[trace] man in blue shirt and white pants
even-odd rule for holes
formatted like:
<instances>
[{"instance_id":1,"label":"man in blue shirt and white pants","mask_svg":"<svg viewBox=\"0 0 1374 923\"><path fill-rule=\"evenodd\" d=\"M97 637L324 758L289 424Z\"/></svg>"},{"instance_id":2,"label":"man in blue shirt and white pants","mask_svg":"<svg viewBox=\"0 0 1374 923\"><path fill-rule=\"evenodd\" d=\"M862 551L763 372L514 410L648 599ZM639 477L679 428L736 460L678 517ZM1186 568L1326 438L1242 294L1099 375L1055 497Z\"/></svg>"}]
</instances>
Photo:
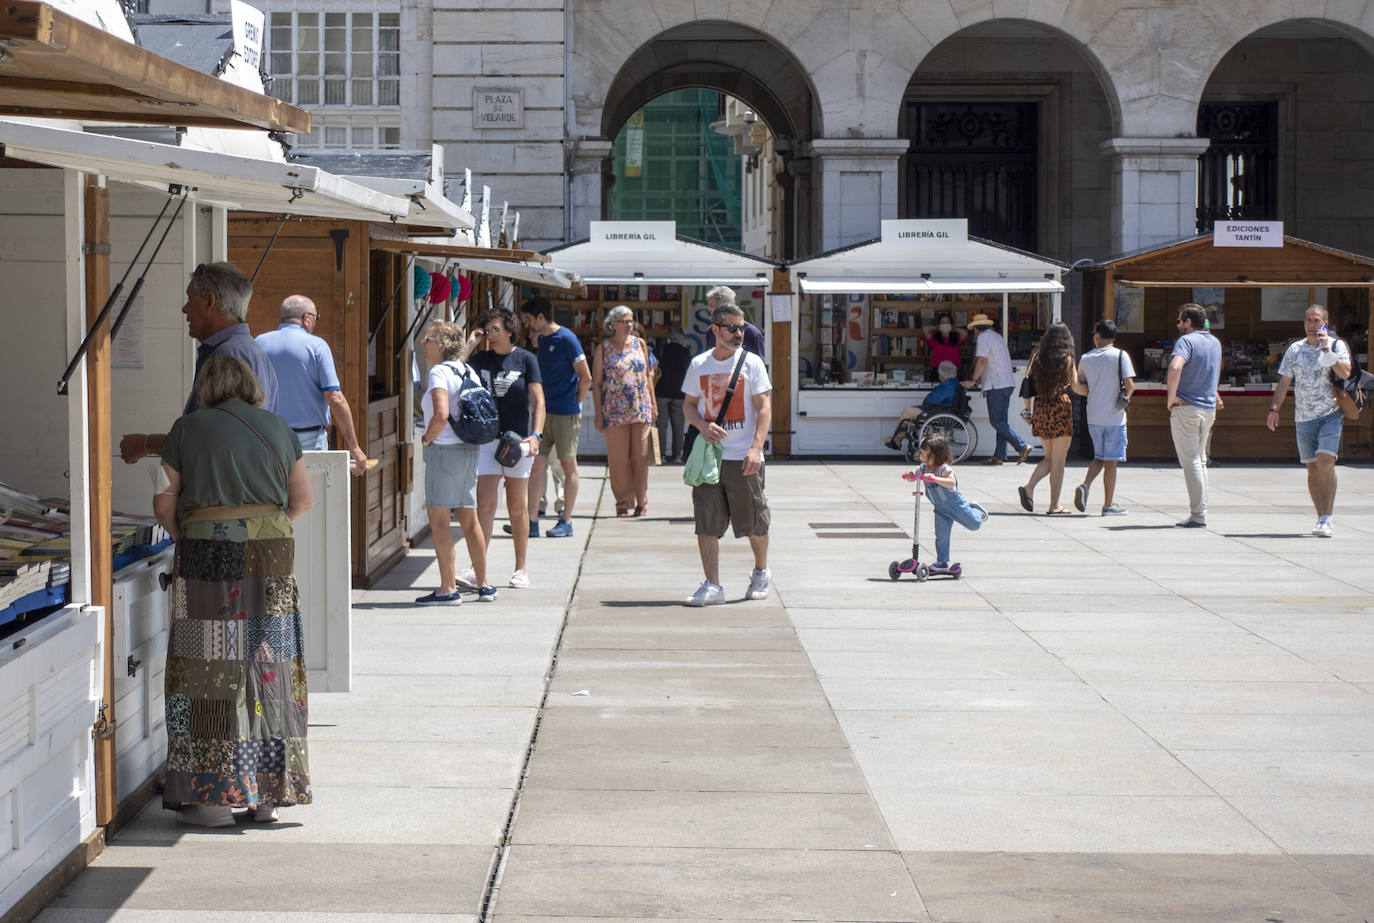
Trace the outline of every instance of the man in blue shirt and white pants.
<instances>
[{"instance_id":1,"label":"man in blue shirt and white pants","mask_svg":"<svg viewBox=\"0 0 1374 923\"><path fill-rule=\"evenodd\" d=\"M312 300L302 295L290 295L281 304L278 329L257 336L256 342L266 354L276 372L279 390L277 411L294 430L303 450L328 450L328 428L331 418L354 462L352 473L359 476L365 472L367 456L358 443L349 404L342 392L330 347L324 339L312 333L320 316Z\"/></svg>"},{"instance_id":2,"label":"man in blue shirt and white pants","mask_svg":"<svg viewBox=\"0 0 1374 923\"><path fill-rule=\"evenodd\" d=\"M1177 324L1180 335L1175 342L1167 373L1167 390L1166 407L1170 414L1171 433L1180 464L1183 469L1190 503L1190 516L1175 525L1185 528L1204 528L1207 523L1207 451L1218 402L1217 388L1222 366L1220 342L1206 329L1207 319L1205 309L1193 302L1180 306Z\"/></svg>"}]
</instances>

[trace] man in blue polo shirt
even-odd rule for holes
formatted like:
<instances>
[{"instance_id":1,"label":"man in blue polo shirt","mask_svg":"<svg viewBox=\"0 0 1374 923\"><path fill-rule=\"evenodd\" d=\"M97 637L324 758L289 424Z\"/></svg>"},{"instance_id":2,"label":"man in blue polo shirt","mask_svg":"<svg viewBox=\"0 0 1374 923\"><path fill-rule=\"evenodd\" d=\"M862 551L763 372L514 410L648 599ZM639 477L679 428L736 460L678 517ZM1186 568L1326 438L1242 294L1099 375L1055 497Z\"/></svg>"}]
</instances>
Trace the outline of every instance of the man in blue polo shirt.
<instances>
[{"instance_id":1,"label":"man in blue polo shirt","mask_svg":"<svg viewBox=\"0 0 1374 923\"><path fill-rule=\"evenodd\" d=\"M591 384L591 375L583 348L575 334L554 322L552 305L546 297L536 295L521 306L523 324L538 336L537 355L546 402L545 431L541 434L540 445L529 479L528 495L530 515L536 515L545 486L549 452L555 448L564 473L564 507L558 522L545 533L550 537L570 537L574 534L571 519L578 491L579 480L576 456L582 404ZM530 537L538 536L538 522L531 520Z\"/></svg>"},{"instance_id":2,"label":"man in blue polo shirt","mask_svg":"<svg viewBox=\"0 0 1374 923\"><path fill-rule=\"evenodd\" d=\"M320 314L312 300L302 295L291 295L284 300L280 308L278 329L257 336L256 342L266 354L275 370L279 386L278 412L294 430L303 450L328 450L328 429L331 414L341 440L355 462L351 472L360 476L365 470L366 454L357 441L349 404L341 390L330 347L324 339L313 334Z\"/></svg>"}]
</instances>

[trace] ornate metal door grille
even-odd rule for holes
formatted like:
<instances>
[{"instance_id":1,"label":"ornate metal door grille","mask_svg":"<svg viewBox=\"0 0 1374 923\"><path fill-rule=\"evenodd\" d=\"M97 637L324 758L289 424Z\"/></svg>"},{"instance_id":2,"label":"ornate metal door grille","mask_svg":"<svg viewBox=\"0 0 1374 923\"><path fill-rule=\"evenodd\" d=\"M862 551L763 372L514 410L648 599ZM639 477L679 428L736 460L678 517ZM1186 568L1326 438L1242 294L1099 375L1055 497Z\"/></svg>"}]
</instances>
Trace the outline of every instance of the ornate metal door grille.
<instances>
[{"instance_id":1,"label":"ornate metal door grille","mask_svg":"<svg viewBox=\"0 0 1374 923\"><path fill-rule=\"evenodd\" d=\"M1037 220L1036 197L1038 141L1038 112L1036 103L984 102L911 102L907 104L907 129L913 142L907 157L906 216L913 218L968 218L970 234L1027 250L1035 250Z\"/></svg>"},{"instance_id":2,"label":"ornate metal door grille","mask_svg":"<svg viewBox=\"0 0 1374 923\"><path fill-rule=\"evenodd\" d=\"M1197 135L1210 141L1209 149L1199 157L1197 227L1199 234L1210 233L1216 220L1277 220L1278 128L1278 107L1276 102L1254 103L1203 103L1198 110Z\"/></svg>"}]
</instances>

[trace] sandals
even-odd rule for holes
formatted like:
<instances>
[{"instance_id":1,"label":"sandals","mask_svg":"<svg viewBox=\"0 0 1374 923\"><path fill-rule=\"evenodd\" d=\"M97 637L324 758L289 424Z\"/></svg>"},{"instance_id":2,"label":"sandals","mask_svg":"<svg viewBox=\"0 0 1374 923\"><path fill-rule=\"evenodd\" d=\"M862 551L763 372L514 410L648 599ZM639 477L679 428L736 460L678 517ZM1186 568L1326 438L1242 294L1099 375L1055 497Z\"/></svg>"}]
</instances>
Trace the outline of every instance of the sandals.
<instances>
[{"instance_id":1,"label":"sandals","mask_svg":"<svg viewBox=\"0 0 1374 923\"><path fill-rule=\"evenodd\" d=\"M1032 497L1023 485L1017 488L1021 506L1026 512L1034 512L1034 506Z\"/></svg>"},{"instance_id":2,"label":"sandals","mask_svg":"<svg viewBox=\"0 0 1374 923\"><path fill-rule=\"evenodd\" d=\"M647 504L639 504L634 509L632 516L637 518L645 516L647 509Z\"/></svg>"},{"instance_id":3,"label":"sandals","mask_svg":"<svg viewBox=\"0 0 1374 923\"><path fill-rule=\"evenodd\" d=\"M631 511L626 508L618 508L616 511L616 516L619 518L625 518L630 516Z\"/></svg>"},{"instance_id":4,"label":"sandals","mask_svg":"<svg viewBox=\"0 0 1374 923\"><path fill-rule=\"evenodd\" d=\"M1020 450L1016 464L1021 465L1027 458L1031 451L1031 447L1028 443Z\"/></svg>"},{"instance_id":5,"label":"sandals","mask_svg":"<svg viewBox=\"0 0 1374 923\"><path fill-rule=\"evenodd\" d=\"M1047 511L1045 515L1049 516L1064 515L1071 515L1072 511L1063 507L1057 507Z\"/></svg>"},{"instance_id":6,"label":"sandals","mask_svg":"<svg viewBox=\"0 0 1374 923\"><path fill-rule=\"evenodd\" d=\"M987 465L1000 465L1004 463L1004 459L999 458L995 456L991 456L982 460L980 464Z\"/></svg>"}]
</instances>

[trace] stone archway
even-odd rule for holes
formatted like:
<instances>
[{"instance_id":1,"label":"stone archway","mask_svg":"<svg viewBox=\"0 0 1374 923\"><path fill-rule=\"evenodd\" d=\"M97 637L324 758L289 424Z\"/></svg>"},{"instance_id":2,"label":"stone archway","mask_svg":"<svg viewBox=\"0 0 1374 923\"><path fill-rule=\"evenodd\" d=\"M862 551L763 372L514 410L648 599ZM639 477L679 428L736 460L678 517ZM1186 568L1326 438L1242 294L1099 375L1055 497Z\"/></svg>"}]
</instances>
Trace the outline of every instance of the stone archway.
<instances>
[{"instance_id":1,"label":"stone archway","mask_svg":"<svg viewBox=\"0 0 1374 923\"><path fill-rule=\"evenodd\" d=\"M913 143L902 164L900 213L905 217L964 217L970 221L970 233L1023 249L1067 260L1108 255L1110 241L1101 234L1112 213L1111 175L1104 168L1100 147L1114 138L1120 115L1117 97L1099 62L1067 34L1042 24L1019 20L986 20L945 38L922 59L903 95L899 134Z\"/></svg>"},{"instance_id":2,"label":"stone archway","mask_svg":"<svg viewBox=\"0 0 1374 923\"><path fill-rule=\"evenodd\" d=\"M1198 96L1198 135L1210 137L1212 145L1200 163L1200 219L1229 217L1283 219L1287 233L1355 252L1374 251L1374 189L1368 179L1374 175L1374 127L1365 114L1374 109L1374 39L1347 25L1324 20L1290 19L1266 25L1237 40L1219 56Z\"/></svg>"},{"instance_id":3,"label":"stone archway","mask_svg":"<svg viewBox=\"0 0 1374 923\"><path fill-rule=\"evenodd\" d=\"M768 37L748 26L714 22L691 22L675 26L651 38L631 54L608 83L599 110L599 138L580 144L585 153L579 177L584 186L599 185L600 197L587 188L577 197L587 205L596 204L598 215L604 210L610 145L629 117L651 100L675 90L697 88L714 90L743 101L771 131L770 156L757 174L780 188L779 213L774 217L780 249L774 256L792 256L808 250L813 221L806 154L818 120L811 82L795 60Z\"/></svg>"}]
</instances>

